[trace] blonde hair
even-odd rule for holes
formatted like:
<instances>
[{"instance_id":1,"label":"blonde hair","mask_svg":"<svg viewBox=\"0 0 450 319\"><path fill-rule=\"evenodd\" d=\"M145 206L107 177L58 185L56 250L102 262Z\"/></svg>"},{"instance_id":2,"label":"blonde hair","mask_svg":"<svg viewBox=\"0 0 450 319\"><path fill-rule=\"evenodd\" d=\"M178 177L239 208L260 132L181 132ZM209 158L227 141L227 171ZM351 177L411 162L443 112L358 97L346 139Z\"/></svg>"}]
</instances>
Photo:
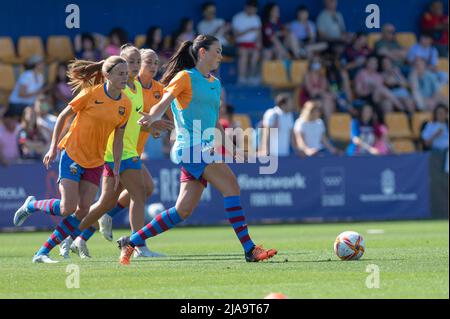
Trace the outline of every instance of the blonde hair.
<instances>
[{"instance_id":1,"label":"blonde hair","mask_svg":"<svg viewBox=\"0 0 450 319\"><path fill-rule=\"evenodd\" d=\"M140 54L140 52L138 48L129 43L125 44L120 47L120 57L125 58L129 56L130 54L135 53Z\"/></svg>"},{"instance_id":2,"label":"blonde hair","mask_svg":"<svg viewBox=\"0 0 450 319\"><path fill-rule=\"evenodd\" d=\"M67 73L69 80L69 84L72 88L72 92L75 93L85 88L88 88L98 84L104 83L105 81L104 75L110 73L115 66L121 63L126 63L126 60L119 56L112 56L104 60L97 62L88 61L84 60L74 60L68 65L68 69Z\"/></svg>"},{"instance_id":3,"label":"blonde hair","mask_svg":"<svg viewBox=\"0 0 450 319\"><path fill-rule=\"evenodd\" d=\"M157 53L154 50L150 49L140 49L139 52L141 56L143 63L145 63L144 61L150 57L150 55L156 55L156 57L158 57Z\"/></svg>"},{"instance_id":4,"label":"blonde hair","mask_svg":"<svg viewBox=\"0 0 450 319\"><path fill-rule=\"evenodd\" d=\"M303 108L299 117L301 121L305 122L310 121L311 115L311 114L315 109L319 109L320 111L320 105L316 102L311 100L304 103Z\"/></svg>"}]
</instances>

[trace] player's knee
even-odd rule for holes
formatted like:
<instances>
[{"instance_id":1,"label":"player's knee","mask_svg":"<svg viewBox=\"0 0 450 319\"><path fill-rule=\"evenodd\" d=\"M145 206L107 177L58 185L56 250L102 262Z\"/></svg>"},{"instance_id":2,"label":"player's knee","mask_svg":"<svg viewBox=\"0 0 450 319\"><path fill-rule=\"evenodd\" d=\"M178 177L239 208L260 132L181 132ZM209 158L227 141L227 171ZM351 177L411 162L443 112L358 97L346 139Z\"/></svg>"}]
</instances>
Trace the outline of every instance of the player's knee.
<instances>
[{"instance_id":1,"label":"player's knee","mask_svg":"<svg viewBox=\"0 0 450 319\"><path fill-rule=\"evenodd\" d=\"M75 202L66 201L64 202L62 201L60 205L60 212L62 216L68 216L74 213L77 209L77 203Z\"/></svg>"},{"instance_id":2,"label":"player's knee","mask_svg":"<svg viewBox=\"0 0 450 319\"><path fill-rule=\"evenodd\" d=\"M225 197L232 196L240 196L240 189L239 185L236 181L232 183L227 187L226 191L225 189L222 195Z\"/></svg>"},{"instance_id":3,"label":"player's knee","mask_svg":"<svg viewBox=\"0 0 450 319\"><path fill-rule=\"evenodd\" d=\"M152 181L148 181L150 182L146 183L145 192L146 198L150 197L153 193L154 189L154 185Z\"/></svg>"},{"instance_id":4,"label":"player's knee","mask_svg":"<svg viewBox=\"0 0 450 319\"><path fill-rule=\"evenodd\" d=\"M188 205L181 205L178 207L176 207L177 212L180 217L184 220L188 218L192 213L195 207L192 207Z\"/></svg>"}]
</instances>

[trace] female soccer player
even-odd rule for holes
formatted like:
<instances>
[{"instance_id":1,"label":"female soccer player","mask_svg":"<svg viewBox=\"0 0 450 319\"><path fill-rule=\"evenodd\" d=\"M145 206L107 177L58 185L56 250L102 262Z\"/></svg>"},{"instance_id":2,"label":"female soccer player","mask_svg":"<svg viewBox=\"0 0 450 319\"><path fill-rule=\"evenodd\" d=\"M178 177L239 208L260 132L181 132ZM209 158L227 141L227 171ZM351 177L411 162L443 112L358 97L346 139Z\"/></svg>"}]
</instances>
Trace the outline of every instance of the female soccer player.
<instances>
[{"instance_id":1,"label":"female soccer player","mask_svg":"<svg viewBox=\"0 0 450 319\"><path fill-rule=\"evenodd\" d=\"M110 136L108 142L105 155L105 168L103 172L102 192L99 200L91 208L87 217L80 223L79 228L82 232L80 236L74 241L74 248L82 258L89 257L89 253L86 243L95 232L95 228L91 226L94 223L104 214L113 208L124 188L128 191L130 199L130 219L131 229L133 233L137 231L143 227L145 223L144 215L145 203L147 196L146 185L152 185L151 175L143 173L144 169L137 148L141 130L141 126L137 123L140 117L139 112L144 110L144 98L142 86L136 79L141 67L141 55L139 50L133 46L128 44L121 47L120 56L127 61L129 78L126 87L123 91L132 103L132 107L128 123L123 137L124 143L124 147L121 159L122 159L119 171L121 184L118 189L114 189L114 169L116 168L113 158L113 149L114 131ZM150 257L159 255L151 252L143 242L142 245L136 246L136 256L141 257ZM164 121L170 130L174 126L169 122Z\"/></svg>"},{"instance_id":2,"label":"female soccer player","mask_svg":"<svg viewBox=\"0 0 450 319\"><path fill-rule=\"evenodd\" d=\"M95 199L104 165L104 154L109 136L114 131L113 152L113 159L116 168L113 172L113 188L117 188L119 184L119 170L123 145L123 136L130 112L131 104L127 97L120 92L126 85L128 76L127 63L124 59L118 56L113 56L101 62L92 62L77 60L70 65L69 73L70 83L74 91L82 90L68 105L58 117L53 133L50 149L44 157L43 162L47 169L56 156L58 146L61 151L61 157L59 165L59 188L61 195L61 200L57 199L35 200L34 196L29 196L21 207L16 212L14 218L14 225L19 226L31 215L38 210L50 215L65 217L50 237L39 250L33 258L32 262L53 263L57 262L48 257L50 250L68 236L73 235L78 235L77 228L80 222L88 213L90 207ZM58 145L66 120L75 116L68 132Z\"/></svg>"},{"instance_id":3,"label":"female soccer player","mask_svg":"<svg viewBox=\"0 0 450 319\"><path fill-rule=\"evenodd\" d=\"M213 152L214 134L203 140L202 135L205 130L217 127L224 133L218 121L221 87L219 80L212 76L210 72L218 68L221 58L221 46L218 40L213 36L199 35L193 42L185 40L170 60L161 82L166 85L165 92L161 101L151 109L149 114L141 112L142 117L139 122L145 127L151 127L153 122L161 117L170 104L174 115L177 137L171 153L171 158L181 166L180 192L175 206L165 211L157 216L143 228L130 237L122 237L117 241L121 250L120 264L129 264L131 256L136 247L149 238L157 235L173 227L191 215L200 200L204 188L208 181L221 192L224 197L224 206L234 230L244 249L246 261L251 262L261 261L272 257L278 252L272 249L266 250L254 244L249 235L244 214L240 202L240 189L235 176L228 166L224 163L215 162L209 163L205 159ZM201 155L201 161L192 162L192 159L197 159Z\"/></svg>"},{"instance_id":4,"label":"female soccer player","mask_svg":"<svg viewBox=\"0 0 450 319\"><path fill-rule=\"evenodd\" d=\"M160 101L163 95L163 85L154 79L154 76L158 73L159 63L159 58L156 52L150 49L140 49L142 63L138 78L139 83L141 84L144 97L144 112L148 113L153 106ZM100 231L107 240L112 241L113 239L112 228L112 219L126 207L128 207L130 203L130 197L127 190L123 190L115 207L104 215L99 219ZM143 163L142 166L142 171L144 178L147 199L153 194L153 181L151 175ZM137 147L137 151L140 157L144 151L144 147L150 135L150 130L148 129L142 128L140 134ZM169 120L173 121L173 116L171 110L167 108L166 115ZM154 132L154 137L157 138L160 132Z\"/></svg>"}]
</instances>

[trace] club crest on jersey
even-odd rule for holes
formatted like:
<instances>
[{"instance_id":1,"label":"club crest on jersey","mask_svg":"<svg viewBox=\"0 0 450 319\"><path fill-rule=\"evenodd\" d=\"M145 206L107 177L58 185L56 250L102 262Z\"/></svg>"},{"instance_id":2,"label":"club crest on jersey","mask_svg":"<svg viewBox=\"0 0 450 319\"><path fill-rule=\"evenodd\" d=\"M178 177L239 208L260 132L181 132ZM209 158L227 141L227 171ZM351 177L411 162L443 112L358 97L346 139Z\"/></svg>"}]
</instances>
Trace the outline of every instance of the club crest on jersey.
<instances>
[{"instance_id":1,"label":"club crest on jersey","mask_svg":"<svg viewBox=\"0 0 450 319\"><path fill-rule=\"evenodd\" d=\"M154 92L154 98L156 99L160 99L161 97L161 96L160 92Z\"/></svg>"},{"instance_id":2,"label":"club crest on jersey","mask_svg":"<svg viewBox=\"0 0 450 319\"><path fill-rule=\"evenodd\" d=\"M136 163L139 161L139 157L133 157L132 160L135 164Z\"/></svg>"},{"instance_id":3,"label":"club crest on jersey","mask_svg":"<svg viewBox=\"0 0 450 319\"><path fill-rule=\"evenodd\" d=\"M121 116L123 116L125 113L125 107L123 106L119 106L119 111L118 111Z\"/></svg>"},{"instance_id":4,"label":"club crest on jersey","mask_svg":"<svg viewBox=\"0 0 450 319\"><path fill-rule=\"evenodd\" d=\"M73 162L75 163L72 163L69 167L70 173L73 175L77 175L78 171L78 167L77 163Z\"/></svg>"}]
</instances>

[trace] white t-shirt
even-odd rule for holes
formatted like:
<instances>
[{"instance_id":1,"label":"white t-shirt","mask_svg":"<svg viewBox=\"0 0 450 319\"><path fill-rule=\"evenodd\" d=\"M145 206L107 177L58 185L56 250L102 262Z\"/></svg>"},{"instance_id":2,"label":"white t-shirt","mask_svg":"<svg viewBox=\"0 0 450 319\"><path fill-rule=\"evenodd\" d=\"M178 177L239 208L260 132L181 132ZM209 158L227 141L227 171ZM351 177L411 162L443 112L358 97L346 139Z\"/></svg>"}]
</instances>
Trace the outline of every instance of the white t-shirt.
<instances>
[{"instance_id":1,"label":"white t-shirt","mask_svg":"<svg viewBox=\"0 0 450 319\"><path fill-rule=\"evenodd\" d=\"M232 20L232 28L237 32L242 32L252 28L256 28L260 29L262 25L261 21L258 15L254 15L250 16L243 11L234 16ZM255 30L236 37L236 43L243 43L245 42L252 43L256 42L258 38L259 32Z\"/></svg>"},{"instance_id":2,"label":"white t-shirt","mask_svg":"<svg viewBox=\"0 0 450 319\"><path fill-rule=\"evenodd\" d=\"M265 113L263 117L263 126L273 128L278 128L278 139L276 135L270 134L270 155L288 156L290 152L291 133L294 125L294 115L290 112L284 112L280 107L276 106L275 107L268 109Z\"/></svg>"},{"instance_id":3,"label":"white t-shirt","mask_svg":"<svg viewBox=\"0 0 450 319\"><path fill-rule=\"evenodd\" d=\"M298 134L302 133L305 143L307 147L315 149L322 150L324 147L322 143L322 137L325 132L325 126L321 118L313 121L304 121L299 118L296 121L294 127L294 133Z\"/></svg>"},{"instance_id":4,"label":"white t-shirt","mask_svg":"<svg viewBox=\"0 0 450 319\"><path fill-rule=\"evenodd\" d=\"M209 20L205 20L205 19L199 22L198 27L197 25L198 34L202 34L215 36L219 40L222 45L226 45L228 44L226 40L221 32L218 32L219 29L224 26L225 22L225 20L218 18L214 18L216 19Z\"/></svg>"},{"instance_id":5,"label":"white t-shirt","mask_svg":"<svg viewBox=\"0 0 450 319\"><path fill-rule=\"evenodd\" d=\"M44 83L44 79L43 75L39 73L37 76L31 69L22 73L19 78L13 90L9 99L9 102L15 104L26 104L30 105L34 104L35 100L37 96L27 97L29 98L24 98L19 96L19 89L21 85L25 85L27 89L26 88L26 93L33 93L37 91L43 87Z\"/></svg>"}]
</instances>

